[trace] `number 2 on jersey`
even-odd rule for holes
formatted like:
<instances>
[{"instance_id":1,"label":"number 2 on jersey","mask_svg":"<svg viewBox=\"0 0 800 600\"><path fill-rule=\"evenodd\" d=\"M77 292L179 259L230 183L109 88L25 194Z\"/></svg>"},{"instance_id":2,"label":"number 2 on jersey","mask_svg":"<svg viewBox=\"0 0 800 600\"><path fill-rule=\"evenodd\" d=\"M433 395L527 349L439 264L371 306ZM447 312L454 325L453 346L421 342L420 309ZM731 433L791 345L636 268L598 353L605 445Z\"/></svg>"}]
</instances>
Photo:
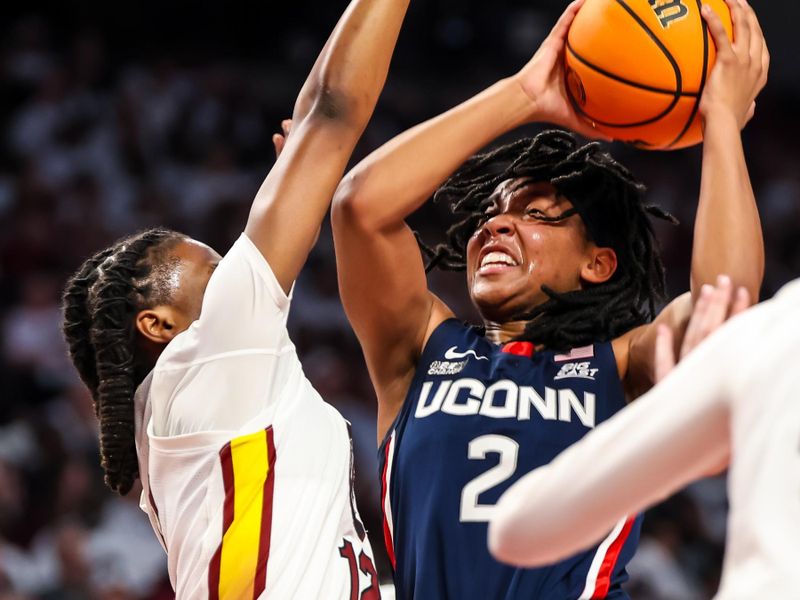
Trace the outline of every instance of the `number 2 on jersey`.
<instances>
[{"instance_id":1,"label":"number 2 on jersey","mask_svg":"<svg viewBox=\"0 0 800 600\"><path fill-rule=\"evenodd\" d=\"M489 522L496 506L489 504L481 504L477 501L480 495L511 477L515 472L517 465L519 447L517 442L510 438L499 435L484 435L473 439L468 445L468 459L473 460L485 460L488 453L495 453L499 454L500 459L498 464L473 479L464 486L461 496L460 517L460 522Z\"/></svg>"}]
</instances>

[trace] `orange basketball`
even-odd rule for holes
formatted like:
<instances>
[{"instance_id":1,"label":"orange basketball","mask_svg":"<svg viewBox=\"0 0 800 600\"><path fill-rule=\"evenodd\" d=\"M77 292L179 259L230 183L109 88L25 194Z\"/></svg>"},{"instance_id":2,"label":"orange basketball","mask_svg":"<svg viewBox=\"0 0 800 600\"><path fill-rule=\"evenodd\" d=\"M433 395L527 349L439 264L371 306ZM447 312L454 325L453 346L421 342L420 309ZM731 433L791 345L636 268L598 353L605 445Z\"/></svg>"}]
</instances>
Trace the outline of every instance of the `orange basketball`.
<instances>
[{"instance_id":1,"label":"orange basketball","mask_svg":"<svg viewBox=\"0 0 800 600\"><path fill-rule=\"evenodd\" d=\"M700 12L702 0L587 0L576 16L569 32L566 54L567 89L572 103L579 115L596 125L597 130L617 140L628 142L646 149L675 149L690 146L703 141L698 111L700 98L716 56L715 45ZM703 0L720 16L728 34L732 40L732 25L729 9L723 0Z\"/></svg>"}]
</instances>

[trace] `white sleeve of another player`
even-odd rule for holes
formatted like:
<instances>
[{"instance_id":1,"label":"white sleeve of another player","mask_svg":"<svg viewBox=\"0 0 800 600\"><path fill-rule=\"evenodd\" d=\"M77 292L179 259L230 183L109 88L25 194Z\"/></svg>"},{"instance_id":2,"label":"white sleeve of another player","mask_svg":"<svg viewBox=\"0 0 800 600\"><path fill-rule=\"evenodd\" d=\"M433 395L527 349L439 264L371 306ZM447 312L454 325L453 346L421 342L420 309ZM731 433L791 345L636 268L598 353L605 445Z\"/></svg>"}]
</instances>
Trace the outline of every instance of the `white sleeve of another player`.
<instances>
[{"instance_id":1,"label":"white sleeve of another player","mask_svg":"<svg viewBox=\"0 0 800 600\"><path fill-rule=\"evenodd\" d=\"M522 566L539 566L560 560L599 542L623 517L635 514L723 464L729 452L729 395L730 357L741 344L741 322L745 315L707 340L682 362L663 382L559 455L553 462L524 476L501 497L489 530L489 548L499 560Z\"/></svg>"}]
</instances>

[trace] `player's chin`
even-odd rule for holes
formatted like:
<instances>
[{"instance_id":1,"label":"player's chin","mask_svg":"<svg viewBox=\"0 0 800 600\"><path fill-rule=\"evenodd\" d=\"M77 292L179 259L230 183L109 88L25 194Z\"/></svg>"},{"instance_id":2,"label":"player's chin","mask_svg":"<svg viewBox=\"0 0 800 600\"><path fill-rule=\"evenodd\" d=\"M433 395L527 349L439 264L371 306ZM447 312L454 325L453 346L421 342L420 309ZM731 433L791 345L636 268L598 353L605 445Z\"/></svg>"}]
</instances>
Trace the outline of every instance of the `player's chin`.
<instances>
[{"instance_id":1,"label":"player's chin","mask_svg":"<svg viewBox=\"0 0 800 600\"><path fill-rule=\"evenodd\" d=\"M471 286L470 293L472 301L484 318L494 321L499 322L511 317L515 310L514 306L519 304L518 298L524 286L520 281L508 278L476 278Z\"/></svg>"}]
</instances>

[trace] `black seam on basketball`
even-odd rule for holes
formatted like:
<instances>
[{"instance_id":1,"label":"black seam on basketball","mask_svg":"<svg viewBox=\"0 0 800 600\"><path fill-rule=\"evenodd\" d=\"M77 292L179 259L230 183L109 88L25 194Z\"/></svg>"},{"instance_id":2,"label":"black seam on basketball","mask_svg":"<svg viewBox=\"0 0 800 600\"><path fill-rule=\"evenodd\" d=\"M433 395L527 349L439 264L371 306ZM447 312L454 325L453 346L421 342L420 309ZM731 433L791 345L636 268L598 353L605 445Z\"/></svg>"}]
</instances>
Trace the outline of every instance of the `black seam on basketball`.
<instances>
[{"instance_id":1,"label":"black seam on basketball","mask_svg":"<svg viewBox=\"0 0 800 600\"><path fill-rule=\"evenodd\" d=\"M621 129L639 127L651 124L660 120L672 111L677 104L681 95L674 92L672 100L665 110L653 117L644 121L629 123L612 123L601 120L587 113L576 101L571 94L567 94L574 109L577 113L588 119L596 124L606 127L617 128ZM567 46L568 51L578 58L571 48Z\"/></svg>"},{"instance_id":2,"label":"black seam on basketball","mask_svg":"<svg viewBox=\"0 0 800 600\"><path fill-rule=\"evenodd\" d=\"M707 79L707 74L709 55L709 48L708 29L705 21L702 16L699 16L703 37L703 62L699 92L696 98L694 105L687 122L683 129L676 139L667 146L667 148L672 148L684 137L692 125L698 112L702 95ZM698 16L701 13L702 5L700 0L696 0L698 11Z\"/></svg>"},{"instance_id":3,"label":"black seam on basketball","mask_svg":"<svg viewBox=\"0 0 800 600\"><path fill-rule=\"evenodd\" d=\"M595 71L611 79L632 87L655 93L674 96L678 92L675 90L670 90L639 83L632 81L608 71L592 63L584 57L576 52L568 40L566 46L571 54L580 62L590 69ZM681 91L680 94L685 97L696 97L698 93Z\"/></svg>"},{"instance_id":4,"label":"black seam on basketball","mask_svg":"<svg viewBox=\"0 0 800 600\"><path fill-rule=\"evenodd\" d=\"M682 83L682 74L679 66L677 62L663 43L658 37L636 13L628 6L624 0L616 0L619 5L639 24L667 58L671 65L675 73L676 79L676 95L683 94Z\"/></svg>"}]
</instances>

